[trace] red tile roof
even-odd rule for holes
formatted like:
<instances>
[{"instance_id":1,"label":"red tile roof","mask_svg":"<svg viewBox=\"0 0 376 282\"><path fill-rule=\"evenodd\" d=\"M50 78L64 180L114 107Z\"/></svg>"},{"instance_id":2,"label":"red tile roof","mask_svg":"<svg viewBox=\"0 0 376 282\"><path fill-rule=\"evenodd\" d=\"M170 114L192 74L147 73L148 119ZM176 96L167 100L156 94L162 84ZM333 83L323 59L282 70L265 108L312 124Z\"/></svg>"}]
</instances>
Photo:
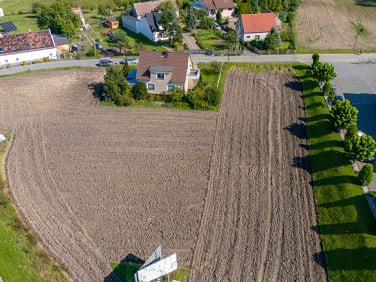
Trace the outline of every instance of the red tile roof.
<instances>
[{"instance_id":1,"label":"red tile roof","mask_svg":"<svg viewBox=\"0 0 376 282\"><path fill-rule=\"evenodd\" d=\"M242 23L243 27L244 33L269 32L272 28L276 26L275 14L273 13L262 13L260 14L241 14L240 19Z\"/></svg>"},{"instance_id":2,"label":"red tile roof","mask_svg":"<svg viewBox=\"0 0 376 282\"><path fill-rule=\"evenodd\" d=\"M153 12L155 8L159 6L160 4L164 2L171 1L173 4L176 10L177 10L177 5L175 1L176 0L156 0L158 1L153 1L137 3L133 3L134 10L136 14L135 16L143 16L147 13L149 13Z\"/></svg>"},{"instance_id":3,"label":"red tile roof","mask_svg":"<svg viewBox=\"0 0 376 282\"><path fill-rule=\"evenodd\" d=\"M156 51L140 51L139 62L137 69L137 73L136 80L150 80L150 76L149 67L159 67L157 68L165 67L172 67L172 73L171 82L175 82L184 83L186 80L189 57L189 54L184 53L180 52L166 52L166 57L163 53Z\"/></svg>"},{"instance_id":4,"label":"red tile roof","mask_svg":"<svg viewBox=\"0 0 376 282\"><path fill-rule=\"evenodd\" d=\"M42 49L50 48L54 48L55 46L52 36L49 30L43 30L39 31L17 34L5 34L0 40L0 47L2 50L2 54L6 54L18 52L28 51Z\"/></svg>"}]
</instances>

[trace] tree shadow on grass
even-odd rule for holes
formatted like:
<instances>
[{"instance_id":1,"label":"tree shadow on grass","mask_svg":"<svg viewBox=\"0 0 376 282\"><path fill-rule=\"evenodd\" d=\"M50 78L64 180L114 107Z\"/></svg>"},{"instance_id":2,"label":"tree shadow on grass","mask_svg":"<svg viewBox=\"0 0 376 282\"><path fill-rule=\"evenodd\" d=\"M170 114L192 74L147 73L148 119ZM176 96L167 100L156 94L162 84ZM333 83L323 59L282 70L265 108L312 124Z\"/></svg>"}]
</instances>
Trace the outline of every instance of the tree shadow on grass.
<instances>
[{"instance_id":1,"label":"tree shadow on grass","mask_svg":"<svg viewBox=\"0 0 376 282\"><path fill-rule=\"evenodd\" d=\"M136 256L130 253L126 256L126 257L121 260L119 265L108 275L104 278L104 282L120 281L129 282L134 281L133 276L134 278L134 275L140 267L144 262L145 261Z\"/></svg>"},{"instance_id":2,"label":"tree shadow on grass","mask_svg":"<svg viewBox=\"0 0 376 282\"><path fill-rule=\"evenodd\" d=\"M327 224L323 224L319 226L311 226L311 229L319 234L326 235L336 235L349 234L353 234L362 233L362 232L359 228L359 224L356 222L351 222L347 223Z\"/></svg>"},{"instance_id":3,"label":"tree shadow on grass","mask_svg":"<svg viewBox=\"0 0 376 282\"><path fill-rule=\"evenodd\" d=\"M356 0L355 3L356 5L364 7L376 7L376 1L374 0Z\"/></svg>"},{"instance_id":4,"label":"tree shadow on grass","mask_svg":"<svg viewBox=\"0 0 376 282\"><path fill-rule=\"evenodd\" d=\"M94 97L101 100L103 97L103 83L90 83L92 84L88 84L88 88L92 91Z\"/></svg>"},{"instance_id":5,"label":"tree shadow on grass","mask_svg":"<svg viewBox=\"0 0 376 282\"><path fill-rule=\"evenodd\" d=\"M329 122L331 118L331 116L328 112L328 114L320 114L310 117L307 118L307 122L309 122L309 123L321 121L325 122Z\"/></svg>"},{"instance_id":6,"label":"tree shadow on grass","mask_svg":"<svg viewBox=\"0 0 376 282\"><path fill-rule=\"evenodd\" d=\"M330 141L325 141L318 143L312 144L308 147L312 150L328 148L342 148L343 146L343 141L339 140L328 140Z\"/></svg>"},{"instance_id":7,"label":"tree shadow on grass","mask_svg":"<svg viewBox=\"0 0 376 282\"><path fill-rule=\"evenodd\" d=\"M370 248L364 247L362 248L351 249L339 248L325 251L325 255L326 261L328 266L331 271L350 270L376 270L376 266L374 254L376 253L376 248ZM322 256L322 252L314 253L314 258ZM319 263L323 267L327 266L322 265Z\"/></svg>"},{"instance_id":8,"label":"tree shadow on grass","mask_svg":"<svg viewBox=\"0 0 376 282\"><path fill-rule=\"evenodd\" d=\"M346 157L345 153L338 150L332 149L312 154L311 155L311 159L313 164L317 164L318 167L313 169L315 172L324 171L330 169L332 169L344 164L344 163L348 162L348 158Z\"/></svg>"},{"instance_id":9,"label":"tree shadow on grass","mask_svg":"<svg viewBox=\"0 0 376 282\"><path fill-rule=\"evenodd\" d=\"M357 178L353 175L337 175L339 176L334 176L317 180L314 181L315 186L322 186L332 185L347 184L353 184L357 185Z\"/></svg>"}]
</instances>

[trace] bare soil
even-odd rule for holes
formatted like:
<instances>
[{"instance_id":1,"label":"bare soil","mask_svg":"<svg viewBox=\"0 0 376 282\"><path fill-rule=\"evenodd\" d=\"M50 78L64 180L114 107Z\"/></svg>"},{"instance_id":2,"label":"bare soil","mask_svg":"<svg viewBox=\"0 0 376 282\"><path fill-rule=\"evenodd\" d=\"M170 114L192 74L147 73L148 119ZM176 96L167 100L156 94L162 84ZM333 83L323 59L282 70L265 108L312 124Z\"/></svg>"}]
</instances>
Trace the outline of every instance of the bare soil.
<instances>
[{"instance_id":1,"label":"bare soil","mask_svg":"<svg viewBox=\"0 0 376 282\"><path fill-rule=\"evenodd\" d=\"M326 280L325 271L314 261L321 260L314 255L321 252L319 236L312 227L317 226L312 187L310 185L309 163L304 124L304 112L300 86L293 74L280 72L246 73L235 70L228 75L220 113L140 108L102 108L92 91L103 79L103 69L87 69L28 74L1 79L0 98L0 129L13 131L13 143L6 162L6 172L15 204L44 245L76 281L92 281L115 280L108 262L121 260L129 254L145 259L159 244L163 245L165 256L177 251L179 264L191 267L190 281L201 281Z\"/></svg>"},{"instance_id":2,"label":"bare soil","mask_svg":"<svg viewBox=\"0 0 376 282\"><path fill-rule=\"evenodd\" d=\"M309 163L304 119L305 115L300 84L292 74L279 72L245 73L235 69L227 75L221 109L218 115L214 144L211 159L208 189L198 237L191 265L190 281L326 281L325 270L316 263L323 259L315 256L321 252L319 235L311 228L317 225L312 187L310 184Z\"/></svg>"},{"instance_id":3,"label":"bare soil","mask_svg":"<svg viewBox=\"0 0 376 282\"><path fill-rule=\"evenodd\" d=\"M352 50L355 43L356 33L352 26L351 22L361 22L369 33L367 38L359 37L356 46L357 53L360 49L367 50L374 50L376 39L376 8L371 1L362 1L340 0L302 0L299 5L296 21L296 26L299 44L310 49L338 50L343 49Z\"/></svg>"}]
</instances>

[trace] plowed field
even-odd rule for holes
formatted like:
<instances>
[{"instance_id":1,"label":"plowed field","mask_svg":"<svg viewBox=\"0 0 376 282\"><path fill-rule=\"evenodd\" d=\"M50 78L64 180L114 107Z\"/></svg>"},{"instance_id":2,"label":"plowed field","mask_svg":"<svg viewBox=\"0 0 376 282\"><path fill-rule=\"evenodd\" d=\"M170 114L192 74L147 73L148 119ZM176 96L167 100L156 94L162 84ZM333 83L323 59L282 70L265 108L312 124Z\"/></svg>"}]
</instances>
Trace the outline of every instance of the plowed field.
<instances>
[{"instance_id":1,"label":"plowed field","mask_svg":"<svg viewBox=\"0 0 376 282\"><path fill-rule=\"evenodd\" d=\"M317 225L306 148L303 102L299 84L293 74L278 72L253 74L233 70L227 78L220 113L193 111L177 111L165 109L103 108L93 96L93 86L102 81L103 70L92 69L31 74L1 79L0 98L0 129L12 130L14 141L6 162L6 172L15 204L43 243L76 281L101 281L112 272L108 262L121 260L130 253L145 259L159 244L163 245L165 255L177 252L180 265L191 266L190 281L261 281L326 280L325 271L314 262L314 254L321 252L319 237L311 227ZM108 280L117 280L110 275Z\"/></svg>"},{"instance_id":2,"label":"plowed field","mask_svg":"<svg viewBox=\"0 0 376 282\"><path fill-rule=\"evenodd\" d=\"M190 281L322 281L326 279L325 271L313 261L313 257L316 252L320 252L319 236L310 227L317 225L312 188L310 184L309 163L305 134L303 101L299 82L290 73L272 72L255 74L232 71L226 78L225 91L218 117L210 169L208 189L198 238L191 266Z\"/></svg>"},{"instance_id":3,"label":"plowed field","mask_svg":"<svg viewBox=\"0 0 376 282\"><path fill-rule=\"evenodd\" d=\"M355 43L356 33L353 28L352 23L361 22L369 33L368 38L359 37L356 46L356 51L370 49L375 50L376 34L376 8L373 1L361 0L354 1L350 0L302 0L299 5L296 21L296 26L299 44L310 49L327 50L331 49L338 50L342 49L353 50Z\"/></svg>"}]
</instances>

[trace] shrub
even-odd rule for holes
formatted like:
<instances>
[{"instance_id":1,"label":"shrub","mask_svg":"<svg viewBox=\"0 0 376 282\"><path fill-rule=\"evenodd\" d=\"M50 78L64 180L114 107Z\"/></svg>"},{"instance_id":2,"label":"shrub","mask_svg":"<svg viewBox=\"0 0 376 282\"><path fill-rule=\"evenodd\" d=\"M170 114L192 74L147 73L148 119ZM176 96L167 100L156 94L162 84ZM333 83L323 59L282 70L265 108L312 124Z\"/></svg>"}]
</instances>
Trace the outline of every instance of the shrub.
<instances>
[{"instance_id":1,"label":"shrub","mask_svg":"<svg viewBox=\"0 0 376 282\"><path fill-rule=\"evenodd\" d=\"M358 134L358 128L356 123L353 123L349 125L347 129L345 138L347 138L345 139L351 138L356 135Z\"/></svg>"},{"instance_id":2,"label":"shrub","mask_svg":"<svg viewBox=\"0 0 376 282\"><path fill-rule=\"evenodd\" d=\"M373 179L373 165L371 164L367 164L363 166L358 175L357 178L361 185L365 186L371 184Z\"/></svg>"},{"instance_id":3,"label":"shrub","mask_svg":"<svg viewBox=\"0 0 376 282\"><path fill-rule=\"evenodd\" d=\"M149 98L149 94L147 91L147 89L145 83L139 82L137 82L137 83L131 90L132 97L136 100L145 100Z\"/></svg>"}]
</instances>

